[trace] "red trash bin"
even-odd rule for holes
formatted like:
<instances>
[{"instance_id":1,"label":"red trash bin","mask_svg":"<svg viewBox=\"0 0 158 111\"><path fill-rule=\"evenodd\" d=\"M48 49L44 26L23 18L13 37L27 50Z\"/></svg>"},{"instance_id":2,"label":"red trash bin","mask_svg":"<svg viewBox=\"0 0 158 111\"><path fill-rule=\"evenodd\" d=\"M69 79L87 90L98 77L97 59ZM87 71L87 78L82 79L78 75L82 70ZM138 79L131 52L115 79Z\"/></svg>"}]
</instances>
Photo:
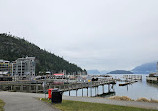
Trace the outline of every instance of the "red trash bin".
<instances>
[{"instance_id":1,"label":"red trash bin","mask_svg":"<svg viewBox=\"0 0 158 111\"><path fill-rule=\"evenodd\" d=\"M52 92L53 88L49 89L48 90L48 99L51 99L52 97Z\"/></svg>"}]
</instances>

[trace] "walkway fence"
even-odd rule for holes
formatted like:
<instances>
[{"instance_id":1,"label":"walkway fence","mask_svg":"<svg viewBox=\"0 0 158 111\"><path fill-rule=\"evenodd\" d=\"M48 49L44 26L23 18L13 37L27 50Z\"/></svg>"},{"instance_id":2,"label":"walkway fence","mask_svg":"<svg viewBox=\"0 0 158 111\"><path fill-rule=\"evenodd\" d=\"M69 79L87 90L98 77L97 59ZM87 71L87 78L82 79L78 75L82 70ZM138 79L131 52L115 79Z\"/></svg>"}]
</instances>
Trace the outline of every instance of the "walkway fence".
<instances>
[{"instance_id":1,"label":"walkway fence","mask_svg":"<svg viewBox=\"0 0 158 111\"><path fill-rule=\"evenodd\" d=\"M115 84L115 80L106 80L102 79L104 80L90 82L88 83L81 83L65 84L59 85L47 84L35 83L33 84L29 83L25 82L27 83L19 82L0 82L0 90L5 91L26 92L37 93L41 93L45 92L50 88L57 88L64 92L67 91L76 90L80 89L87 88L97 87L102 85L102 86L106 85Z\"/></svg>"}]
</instances>

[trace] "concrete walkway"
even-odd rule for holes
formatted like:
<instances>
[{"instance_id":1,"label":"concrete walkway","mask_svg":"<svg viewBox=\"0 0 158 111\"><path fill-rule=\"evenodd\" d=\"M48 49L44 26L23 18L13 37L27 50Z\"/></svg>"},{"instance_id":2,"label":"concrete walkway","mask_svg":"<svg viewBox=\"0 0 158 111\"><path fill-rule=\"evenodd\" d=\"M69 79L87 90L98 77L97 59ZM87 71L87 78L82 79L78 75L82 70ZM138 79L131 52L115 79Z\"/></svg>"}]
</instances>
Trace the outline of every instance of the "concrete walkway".
<instances>
[{"instance_id":1,"label":"concrete walkway","mask_svg":"<svg viewBox=\"0 0 158 111\"><path fill-rule=\"evenodd\" d=\"M4 108L5 108L5 111L17 111L15 110L24 111L60 111L34 98L35 97L41 98L45 98L45 96L44 94L28 93L14 92L10 92L0 91L0 99L4 100L4 101L6 104ZM158 103L153 103L141 102L129 101L125 101L111 100L104 98L82 97L77 97L63 96L63 99L66 100L80 101L87 102L99 103L108 104L118 105L125 106L129 106L142 108L153 109L157 109L158 111Z\"/></svg>"},{"instance_id":2,"label":"concrete walkway","mask_svg":"<svg viewBox=\"0 0 158 111\"><path fill-rule=\"evenodd\" d=\"M53 108L53 106L52 106L34 98L35 97L43 97L44 99L44 95L35 94L27 93L10 92L9 92L0 92L0 99L1 99L6 103L4 107L5 111L60 111L57 109Z\"/></svg>"},{"instance_id":3,"label":"concrete walkway","mask_svg":"<svg viewBox=\"0 0 158 111\"><path fill-rule=\"evenodd\" d=\"M97 103L110 104L114 105L127 106L142 108L149 109L154 109L158 110L158 103L154 103L142 102L130 101L126 101L112 100L105 98L90 97L75 97L63 96L63 99L66 100L79 101L88 102Z\"/></svg>"}]
</instances>

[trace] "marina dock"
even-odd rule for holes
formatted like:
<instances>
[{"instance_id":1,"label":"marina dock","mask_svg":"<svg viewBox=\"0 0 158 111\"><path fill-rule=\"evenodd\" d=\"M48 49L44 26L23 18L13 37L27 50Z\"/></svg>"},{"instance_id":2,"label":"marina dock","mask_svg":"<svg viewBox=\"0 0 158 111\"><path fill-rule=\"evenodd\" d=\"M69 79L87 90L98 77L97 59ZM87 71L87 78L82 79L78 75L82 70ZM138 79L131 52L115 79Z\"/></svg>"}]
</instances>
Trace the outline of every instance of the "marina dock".
<instances>
[{"instance_id":1,"label":"marina dock","mask_svg":"<svg viewBox=\"0 0 158 111\"><path fill-rule=\"evenodd\" d=\"M123 78L126 79L138 80L142 80L142 75L123 75Z\"/></svg>"}]
</instances>

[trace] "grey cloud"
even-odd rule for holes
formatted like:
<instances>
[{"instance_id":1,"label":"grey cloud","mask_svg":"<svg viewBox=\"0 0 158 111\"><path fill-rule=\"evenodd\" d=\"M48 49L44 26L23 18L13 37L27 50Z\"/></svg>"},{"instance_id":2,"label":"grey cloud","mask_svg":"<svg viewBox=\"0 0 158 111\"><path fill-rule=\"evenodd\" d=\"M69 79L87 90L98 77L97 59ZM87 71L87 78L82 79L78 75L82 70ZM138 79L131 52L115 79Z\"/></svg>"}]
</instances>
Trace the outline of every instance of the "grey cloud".
<instances>
[{"instance_id":1,"label":"grey cloud","mask_svg":"<svg viewBox=\"0 0 158 111\"><path fill-rule=\"evenodd\" d=\"M83 68L92 69L105 69L109 70L118 69L131 69L135 66L143 63L153 61L158 59L158 50L157 46L158 36L158 21L158 6L157 8L158 0L127 0L129 1L121 0L80 0L76 1L72 0L28 0L27 1L21 0L13 0L15 1L7 0L1 1L0 2L0 32L10 32L14 35L22 37L36 44L41 47L58 55L62 56L66 59L77 64Z\"/></svg>"}]
</instances>

